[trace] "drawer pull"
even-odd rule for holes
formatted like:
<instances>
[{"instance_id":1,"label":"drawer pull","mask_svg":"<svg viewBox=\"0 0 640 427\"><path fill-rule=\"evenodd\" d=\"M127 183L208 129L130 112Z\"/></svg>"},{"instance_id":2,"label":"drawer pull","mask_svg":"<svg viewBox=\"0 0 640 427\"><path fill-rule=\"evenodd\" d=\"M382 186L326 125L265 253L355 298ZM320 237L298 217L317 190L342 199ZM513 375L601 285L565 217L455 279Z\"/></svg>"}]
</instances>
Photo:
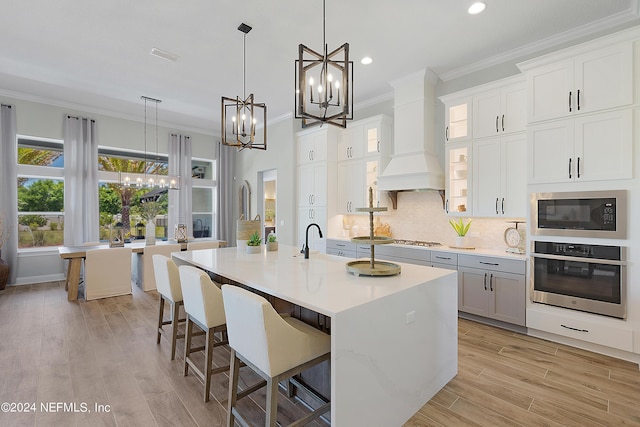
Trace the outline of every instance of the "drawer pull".
<instances>
[{"instance_id":1,"label":"drawer pull","mask_svg":"<svg viewBox=\"0 0 640 427\"><path fill-rule=\"evenodd\" d=\"M491 263L487 262L479 261L480 264L489 265L495 266L499 266L499 263Z\"/></svg>"},{"instance_id":2,"label":"drawer pull","mask_svg":"<svg viewBox=\"0 0 640 427\"><path fill-rule=\"evenodd\" d=\"M345 247L346 245L345 244L341 244L337 243L336 246L341 247Z\"/></svg>"},{"instance_id":3,"label":"drawer pull","mask_svg":"<svg viewBox=\"0 0 640 427\"><path fill-rule=\"evenodd\" d=\"M453 259L450 257L445 257L439 256L435 256L435 258L440 259L449 260Z\"/></svg>"},{"instance_id":4,"label":"drawer pull","mask_svg":"<svg viewBox=\"0 0 640 427\"><path fill-rule=\"evenodd\" d=\"M575 331L588 333L589 331L590 330L575 328L561 324L560 326L564 328L569 329Z\"/></svg>"}]
</instances>

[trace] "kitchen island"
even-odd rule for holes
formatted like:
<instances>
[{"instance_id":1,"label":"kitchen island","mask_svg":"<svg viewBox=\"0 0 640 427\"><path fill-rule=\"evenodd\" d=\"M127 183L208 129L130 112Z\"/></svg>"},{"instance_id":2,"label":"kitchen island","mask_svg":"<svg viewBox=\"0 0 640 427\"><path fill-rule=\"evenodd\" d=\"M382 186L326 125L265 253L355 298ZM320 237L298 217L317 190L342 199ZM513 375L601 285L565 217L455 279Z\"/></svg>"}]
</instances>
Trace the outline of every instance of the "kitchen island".
<instances>
[{"instance_id":1,"label":"kitchen island","mask_svg":"<svg viewBox=\"0 0 640 427\"><path fill-rule=\"evenodd\" d=\"M401 263L401 275L385 277L354 276L346 271L345 259L337 256L314 253L306 260L296 247L281 244L279 251L248 254L242 249L232 248L180 252L172 255L176 263L193 265L262 293L284 300L329 317L331 337L331 421L333 426L400 426L414 414L457 373L457 273L447 270Z\"/></svg>"}]
</instances>

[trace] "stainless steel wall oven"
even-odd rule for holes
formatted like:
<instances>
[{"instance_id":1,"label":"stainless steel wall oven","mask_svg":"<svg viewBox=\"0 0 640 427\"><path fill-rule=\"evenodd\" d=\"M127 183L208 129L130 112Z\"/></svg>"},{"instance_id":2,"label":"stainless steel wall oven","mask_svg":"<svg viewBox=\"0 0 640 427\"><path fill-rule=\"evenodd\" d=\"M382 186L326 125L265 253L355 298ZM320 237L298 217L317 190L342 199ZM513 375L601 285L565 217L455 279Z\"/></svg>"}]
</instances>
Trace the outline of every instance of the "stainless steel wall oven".
<instances>
[{"instance_id":1,"label":"stainless steel wall oven","mask_svg":"<svg viewBox=\"0 0 640 427\"><path fill-rule=\"evenodd\" d=\"M626 247L535 241L531 257L531 301L536 302L615 317L624 319L626 315Z\"/></svg>"}]
</instances>

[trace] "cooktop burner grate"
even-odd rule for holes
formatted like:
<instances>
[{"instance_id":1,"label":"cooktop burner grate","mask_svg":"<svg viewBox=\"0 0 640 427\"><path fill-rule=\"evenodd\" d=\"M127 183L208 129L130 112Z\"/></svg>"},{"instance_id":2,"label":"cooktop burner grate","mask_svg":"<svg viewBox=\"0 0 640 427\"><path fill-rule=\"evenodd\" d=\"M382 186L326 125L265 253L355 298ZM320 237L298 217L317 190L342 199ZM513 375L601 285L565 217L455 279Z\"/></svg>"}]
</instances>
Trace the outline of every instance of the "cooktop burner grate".
<instances>
[{"instance_id":1,"label":"cooktop burner grate","mask_svg":"<svg viewBox=\"0 0 640 427\"><path fill-rule=\"evenodd\" d=\"M441 243L438 242L428 241L404 240L400 239L395 239L395 243L398 244L417 246L432 247L437 246L441 246Z\"/></svg>"}]
</instances>

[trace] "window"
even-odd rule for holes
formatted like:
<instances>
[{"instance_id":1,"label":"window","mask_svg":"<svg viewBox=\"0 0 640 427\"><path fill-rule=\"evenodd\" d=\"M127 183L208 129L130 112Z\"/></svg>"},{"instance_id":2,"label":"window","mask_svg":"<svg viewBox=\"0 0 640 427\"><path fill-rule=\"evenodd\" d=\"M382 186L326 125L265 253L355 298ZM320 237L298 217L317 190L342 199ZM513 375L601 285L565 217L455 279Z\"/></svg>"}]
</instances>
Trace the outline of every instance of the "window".
<instances>
[{"instance_id":1,"label":"window","mask_svg":"<svg viewBox=\"0 0 640 427\"><path fill-rule=\"evenodd\" d=\"M18 136L18 164L17 168L18 206L18 249L26 249L48 247L62 245L64 240L63 234L64 224L64 178L63 174L64 160L62 141L22 136Z\"/></svg>"},{"instance_id":2,"label":"window","mask_svg":"<svg viewBox=\"0 0 640 427\"><path fill-rule=\"evenodd\" d=\"M120 172L129 172L133 176L140 177L142 181L145 174L160 175L167 175L168 171L167 157L165 157L135 152L120 151L100 147L98 160L99 182L100 240L108 240L111 226L118 222L122 223L126 231L126 237L132 239L143 239L146 220L143 216L141 198L150 192L149 188L120 187L119 182ZM164 194L159 194L154 203L159 203L159 213L156 217L156 237L160 239L167 237L167 220L168 198L165 192Z\"/></svg>"},{"instance_id":3,"label":"window","mask_svg":"<svg viewBox=\"0 0 640 427\"><path fill-rule=\"evenodd\" d=\"M213 225L215 217L214 209L215 193L215 162L201 159L192 159L192 205L193 235L195 238L206 237L213 237Z\"/></svg>"}]
</instances>

